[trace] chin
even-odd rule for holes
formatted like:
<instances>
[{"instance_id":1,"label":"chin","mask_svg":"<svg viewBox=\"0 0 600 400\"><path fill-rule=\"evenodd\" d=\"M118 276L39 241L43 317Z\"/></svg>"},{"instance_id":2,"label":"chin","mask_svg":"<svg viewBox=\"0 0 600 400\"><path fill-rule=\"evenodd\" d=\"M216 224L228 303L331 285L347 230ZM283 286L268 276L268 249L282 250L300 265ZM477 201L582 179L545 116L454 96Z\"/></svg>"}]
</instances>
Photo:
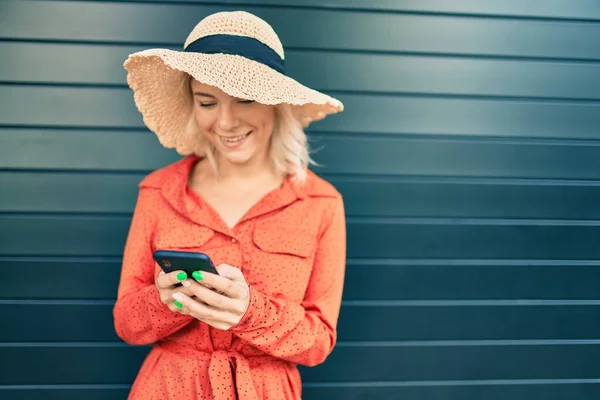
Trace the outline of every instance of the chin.
<instances>
[{"instance_id":1,"label":"chin","mask_svg":"<svg viewBox=\"0 0 600 400\"><path fill-rule=\"evenodd\" d=\"M232 164L242 165L247 163L253 158L253 154L250 152L241 152L237 153L228 153L230 154L225 153L221 155L223 159Z\"/></svg>"}]
</instances>

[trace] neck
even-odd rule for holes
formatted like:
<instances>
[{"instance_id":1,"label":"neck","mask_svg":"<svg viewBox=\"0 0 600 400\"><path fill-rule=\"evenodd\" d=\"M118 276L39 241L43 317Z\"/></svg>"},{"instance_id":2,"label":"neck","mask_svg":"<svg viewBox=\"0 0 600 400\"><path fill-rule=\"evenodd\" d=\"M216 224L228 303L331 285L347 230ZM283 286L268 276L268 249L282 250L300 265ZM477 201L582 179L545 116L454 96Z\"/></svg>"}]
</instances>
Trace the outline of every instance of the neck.
<instances>
[{"instance_id":1,"label":"neck","mask_svg":"<svg viewBox=\"0 0 600 400\"><path fill-rule=\"evenodd\" d=\"M215 158L216 164L217 162L218 174L217 179L221 181L247 181L265 176L266 175L279 175L267 155L260 157L256 157L243 164L234 164L227 161L217 154Z\"/></svg>"}]
</instances>

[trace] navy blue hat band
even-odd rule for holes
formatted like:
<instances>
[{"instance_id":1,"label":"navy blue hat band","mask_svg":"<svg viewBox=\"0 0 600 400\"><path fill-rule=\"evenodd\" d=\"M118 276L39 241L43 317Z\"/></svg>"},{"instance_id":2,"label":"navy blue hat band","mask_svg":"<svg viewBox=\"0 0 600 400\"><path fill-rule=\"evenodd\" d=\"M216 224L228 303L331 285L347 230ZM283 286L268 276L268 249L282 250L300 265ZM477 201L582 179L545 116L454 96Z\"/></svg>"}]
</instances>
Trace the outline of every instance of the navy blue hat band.
<instances>
[{"instance_id":1,"label":"navy blue hat band","mask_svg":"<svg viewBox=\"0 0 600 400\"><path fill-rule=\"evenodd\" d=\"M191 52L211 54L216 54L220 53L227 54L238 55L264 64L285 75L284 61L273 49L258 40L250 37L224 34L219 34L203 37L193 42L185 48L184 52Z\"/></svg>"}]
</instances>

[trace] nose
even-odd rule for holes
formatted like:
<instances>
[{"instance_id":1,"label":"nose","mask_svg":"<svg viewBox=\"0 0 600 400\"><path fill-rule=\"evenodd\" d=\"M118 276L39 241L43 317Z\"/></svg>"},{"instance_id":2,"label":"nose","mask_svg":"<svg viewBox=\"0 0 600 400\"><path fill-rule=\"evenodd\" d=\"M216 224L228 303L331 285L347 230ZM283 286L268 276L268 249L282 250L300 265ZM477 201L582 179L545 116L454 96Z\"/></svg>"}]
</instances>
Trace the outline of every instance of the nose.
<instances>
[{"instance_id":1,"label":"nose","mask_svg":"<svg viewBox=\"0 0 600 400\"><path fill-rule=\"evenodd\" d=\"M217 123L217 125L220 131L225 132L231 131L235 129L239 125L239 121L235 111L230 104L222 104L220 108Z\"/></svg>"}]
</instances>

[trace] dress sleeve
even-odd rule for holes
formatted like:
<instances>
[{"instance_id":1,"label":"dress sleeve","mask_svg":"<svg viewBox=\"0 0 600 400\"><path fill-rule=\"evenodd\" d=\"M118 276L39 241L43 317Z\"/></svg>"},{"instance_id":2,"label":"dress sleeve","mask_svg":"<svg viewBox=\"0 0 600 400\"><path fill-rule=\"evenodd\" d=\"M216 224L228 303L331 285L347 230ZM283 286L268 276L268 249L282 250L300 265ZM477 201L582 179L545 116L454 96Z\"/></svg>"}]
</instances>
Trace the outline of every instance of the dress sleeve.
<instances>
[{"instance_id":1,"label":"dress sleeve","mask_svg":"<svg viewBox=\"0 0 600 400\"><path fill-rule=\"evenodd\" d=\"M314 366L324 362L335 346L337 335L336 328L340 310L344 281L346 254L346 228L343 201L338 197L325 215L325 223L318 242L312 273L305 296L301 304L279 298L275 298L265 295L250 286L250 302L247 312L239 323L230 329L234 334L270 355L301 365Z\"/></svg>"},{"instance_id":2,"label":"dress sleeve","mask_svg":"<svg viewBox=\"0 0 600 400\"><path fill-rule=\"evenodd\" d=\"M116 332L121 339L132 345L145 345L153 343L170 335L192 321L192 317L172 312L160 299L155 282L157 271L152 255L152 203L153 189L142 188L139 193L125 246L116 303L113 310L114 323Z\"/></svg>"}]
</instances>

